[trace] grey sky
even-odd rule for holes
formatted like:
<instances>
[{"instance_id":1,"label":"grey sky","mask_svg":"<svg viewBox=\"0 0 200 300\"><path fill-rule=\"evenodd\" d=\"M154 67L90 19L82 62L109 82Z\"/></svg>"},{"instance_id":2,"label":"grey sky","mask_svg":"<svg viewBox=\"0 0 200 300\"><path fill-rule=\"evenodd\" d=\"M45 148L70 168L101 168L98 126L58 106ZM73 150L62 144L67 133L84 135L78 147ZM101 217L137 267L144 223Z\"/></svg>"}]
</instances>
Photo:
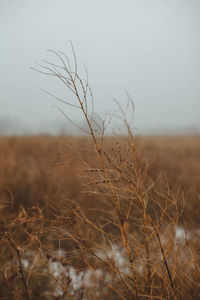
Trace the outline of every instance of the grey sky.
<instances>
[{"instance_id":1,"label":"grey sky","mask_svg":"<svg viewBox=\"0 0 200 300\"><path fill-rule=\"evenodd\" d=\"M138 128L140 132L146 132L150 130L175 129L190 127L200 127L200 44L199 40L200 18L200 0L68 0L0 0L0 79L0 119L7 118L21 122L27 127L44 130L57 122L64 122L62 115L51 106L56 102L41 92L40 88L46 89L61 96L65 96L65 89L56 82L29 69L29 66L34 66L43 59L54 60L52 56L47 53L46 49L62 50L71 55L69 40L73 42L80 66L84 63L87 67L95 98L96 111L102 111L112 108L113 104L108 95L112 95L121 101L125 101L125 89L133 96L136 109L134 126ZM75 118L79 118L78 114L69 112Z\"/></svg>"}]
</instances>

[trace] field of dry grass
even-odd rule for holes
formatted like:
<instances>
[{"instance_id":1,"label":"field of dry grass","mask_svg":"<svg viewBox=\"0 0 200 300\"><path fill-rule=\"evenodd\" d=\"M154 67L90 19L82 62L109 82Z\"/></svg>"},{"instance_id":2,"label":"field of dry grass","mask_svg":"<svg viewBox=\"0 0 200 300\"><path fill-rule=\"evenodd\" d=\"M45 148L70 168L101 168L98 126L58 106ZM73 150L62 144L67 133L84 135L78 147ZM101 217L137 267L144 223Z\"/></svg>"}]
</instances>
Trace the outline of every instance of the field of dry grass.
<instances>
[{"instance_id":1,"label":"field of dry grass","mask_svg":"<svg viewBox=\"0 0 200 300\"><path fill-rule=\"evenodd\" d=\"M91 140L85 137L0 137L0 190L1 214L0 299L200 299L200 263L199 259L200 239L200 137L139 137L130 142L124 137L104 138L103 151L103 158L98 156L98 152Z\"/></svg>"},{"instance_id":2,"label":"field of dry grass","mask_svg":"<svg viewBox=\"0 0 200 300\"><path fill-rule=\"evenodd\" d=\"M39 205L48 215L48 201L56 202L65 199L72 199L80 202L84 202L86 209L92 205L91 200L82 193L83 187L81 178L87 175L82 173L82 162L84 161L95 166L95 155L94 146L90 144L89 139L85 138L71 137L50 137L46 136L42 137L0 137L0 163L1 167L0 172L1 199L10 199L12 194L14 201L14 207L18 207L22 205L26 208ZM200 223L200 206L198 205L200 198L200 137L141 137L136 139L137 146L144 157L148 162L148 174L155 182L158 178L159 183L166 179L171 189L175 194L180 188L180 192L184 194L184 204L185 206L184 215L189 223L195 227ZM107 138L106 143L106 149L111 150L118 140L114 138Z\"/></svg>"}]
</instances>

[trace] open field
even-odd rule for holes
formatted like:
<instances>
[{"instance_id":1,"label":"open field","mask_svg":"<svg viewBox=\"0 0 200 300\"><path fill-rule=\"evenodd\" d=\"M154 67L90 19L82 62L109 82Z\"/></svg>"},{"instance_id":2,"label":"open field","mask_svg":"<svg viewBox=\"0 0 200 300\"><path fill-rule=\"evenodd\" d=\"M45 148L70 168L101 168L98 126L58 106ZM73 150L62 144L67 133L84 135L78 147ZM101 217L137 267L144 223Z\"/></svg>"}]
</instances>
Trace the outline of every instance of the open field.
<instances>
[{"instance_id":1,"label":"open field","mask_svg":"<svg viewBox=\"0 0 200 300\"><path fill-rule=\"evenodd\" d=\"M36 136L37 137L0 137L0 189L1 211L0 299L200 299L200 263L199 259L200 241L200 137L139 137L129 141L126 137L104 138L103 147L99 155L98 150L89 138Z\"/></svg>"},{"instance_id":2,"label":"open field","mask_svg":"<svg viewBox=\"0 0 200 300\"><path fill-rule=\"evenodd\" d=\"M82 160L95 165L95 158L94 147L87 138L67 137L0 137L0 158L1 166L0 173L1 197L11 199L10 191L14 198L14 206L18 207L22 205L29 208L33 205L42 207L47 214L48 208L48 200L55 202L67 198L81 202L83 201L86 208L91 205L89 199L82 194L83 187L82 182ZM184 216L187 217L187 223L194 224L195 228L200 222L200 206L198 205L200 198L200 137L142 137L136 139L137 146L142 154L149 163L148 173L155 181L160 176L162 177L161 182L166 177L171 190L176 193L179 189L184 195L184 201L185 205ZM119 139L107 138L106 143L106 148L111 149L113 145Z\"/></svg>"}]
</instances>

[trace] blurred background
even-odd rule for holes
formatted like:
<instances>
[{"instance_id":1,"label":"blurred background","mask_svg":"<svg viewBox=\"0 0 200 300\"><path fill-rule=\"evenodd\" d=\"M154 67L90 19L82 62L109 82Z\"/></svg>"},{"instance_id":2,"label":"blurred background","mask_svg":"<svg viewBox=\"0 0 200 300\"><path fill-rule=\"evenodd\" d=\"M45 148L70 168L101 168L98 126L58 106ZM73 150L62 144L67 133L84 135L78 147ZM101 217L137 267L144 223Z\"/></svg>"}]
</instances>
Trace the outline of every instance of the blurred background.
<instances>
[{"instance_id":1,"label":"blurred background","mask_svg":"<svg viewBox=\"0 0 200 300\"><path fill-rule=\"evenodd\" d=\"M4 135L23 134L46 134L73 133L72 129L58 110L53 107L56 101L40 90L44 89L66 100L68 95L63 85L59 84L56 80L33 71L30 67L35 67L43 60L54 61L54 57L46 49L61 50L71 57L70 39L72 41L76 54L80 70L86 65L94 95L96 113L114 109L110 95L118 99L122 105L126 100L126 90L132 96L135 106L135 112L133 126L139 134L200 134L200 87L199 83L200 73L200 44L199 40L200 14L200 0L100 0L58 0L33 0L0 0L0 39L1 43L0 52L0 134ZM82 123L79 111L70 111L69 107L64 107L72 118Z\"/></svg>"}]
</instances>

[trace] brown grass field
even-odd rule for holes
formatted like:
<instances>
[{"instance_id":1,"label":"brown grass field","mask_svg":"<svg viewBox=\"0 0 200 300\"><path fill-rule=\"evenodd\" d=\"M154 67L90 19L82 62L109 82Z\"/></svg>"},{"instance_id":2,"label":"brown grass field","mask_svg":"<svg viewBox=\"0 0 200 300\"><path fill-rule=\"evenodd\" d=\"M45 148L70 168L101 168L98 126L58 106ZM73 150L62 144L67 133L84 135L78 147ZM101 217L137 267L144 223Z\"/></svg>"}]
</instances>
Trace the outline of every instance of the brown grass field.
<instances>
[{"instance_id":1,"label":"brown grass field","mask_svg":"<svg viewBox=\"0 0 200 300\"><path fill-rule=\"evenodd\" d=\"M72 137L29 136L25 137L0 137L0 144L1 253L0 260L0 299L200 299L200 241L200 137L137 137L130 143L126 137L105 137L103 145L103 158L98 156L98 152L90 139L86 137Z\"/></svg>"}]
</instances>

